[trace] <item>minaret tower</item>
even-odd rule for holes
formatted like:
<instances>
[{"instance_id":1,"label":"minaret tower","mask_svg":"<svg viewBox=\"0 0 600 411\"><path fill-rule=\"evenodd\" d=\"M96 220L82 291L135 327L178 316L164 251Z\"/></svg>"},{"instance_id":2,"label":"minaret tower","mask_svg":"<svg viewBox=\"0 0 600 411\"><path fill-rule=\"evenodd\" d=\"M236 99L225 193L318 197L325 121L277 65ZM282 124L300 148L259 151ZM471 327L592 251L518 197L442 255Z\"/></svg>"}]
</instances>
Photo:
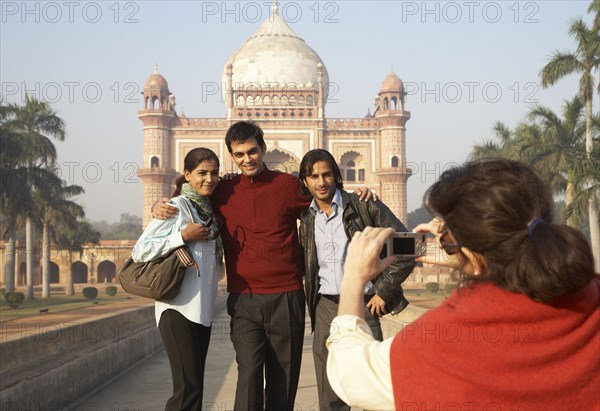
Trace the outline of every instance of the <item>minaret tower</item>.
<instances>
[{"instance_id":1,"label":"minaret tower","mask_svg":"<svg viewBox=\"0 0 600 411\"><path fill-rule=\"evenodd\" d=\"M381 180L381 198L385 203L403 223L407 224L407 196L406 183L412 173L411 169L406 167L405 136L406 129L405 124L410 118L410 112L404 110L406 93L402 82L398 76L392 72L383 81L380 92L376 99L376 109L374 115L378 122L380 131L379 146L380 161L381 167L375 171Z\"/></svg>"},{"instance_id":2,"label":"minaret tower","mask_svg":"<svg viewBox=\"0 0 600 411\"><path fill-rule=\"evenodd\" d=\"M171 196L178 172L172 169L171 158L171 128L176 116L174 101L169 91L167 82L155 66L154 72L149 76L144 85L143 97L144 107L138 113L138 117L144 124L144 149L143 168L138 169L138 174L144 185L143 224L145 228L152 218L150 209L152 204L162 198Z\"/></svg>"}]
</instances>

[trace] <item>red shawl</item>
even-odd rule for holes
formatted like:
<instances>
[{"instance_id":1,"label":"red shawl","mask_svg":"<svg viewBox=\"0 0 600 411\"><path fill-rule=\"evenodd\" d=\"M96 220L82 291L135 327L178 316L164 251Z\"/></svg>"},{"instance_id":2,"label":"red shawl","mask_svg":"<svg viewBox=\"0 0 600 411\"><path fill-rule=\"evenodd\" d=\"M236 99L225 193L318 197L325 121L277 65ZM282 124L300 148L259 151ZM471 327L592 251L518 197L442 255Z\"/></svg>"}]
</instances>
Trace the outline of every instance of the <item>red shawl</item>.
<instances>
[{"instance_id":1,"label":"red shawl","mask_svg":"<svg viewBox=\"0 0 600 411\"><path fill-rule=\"evenodd\" d=\"M480 411L600 410L600 276L596 276L588 286L580 292L564 297L552 305L538 303L521 294L511 293L492 284L481 284L455 291L440 307L425 314L396 336L391 348L390 361L396 409L406 411Z\"/></svg>"}]
</instances>

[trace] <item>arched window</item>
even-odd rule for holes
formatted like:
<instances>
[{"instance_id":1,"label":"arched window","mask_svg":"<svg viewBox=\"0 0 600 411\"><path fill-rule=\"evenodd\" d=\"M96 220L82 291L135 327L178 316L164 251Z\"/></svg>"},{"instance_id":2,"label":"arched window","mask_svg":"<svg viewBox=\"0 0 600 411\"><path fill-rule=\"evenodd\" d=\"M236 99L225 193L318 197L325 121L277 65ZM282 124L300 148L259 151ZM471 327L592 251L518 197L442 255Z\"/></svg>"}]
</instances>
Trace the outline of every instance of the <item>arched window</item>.
<instances>
[{"instance_id":1,"label":"arched window","mask_svg":"<svg viewBox=\"0 0 600 411\"><path fill-rule=\"evenodd\" d=\"M363 156L359 153L354 151L350 151L345 153L340 160L340 165L342 176L349 182L366 181L366 167L363 160Z\"/></svg>"},{"instance_id":2,"label":"arched window","mask_svg":"<svg viewBox=\"0 0 600 411\"><path fill-rule=\"evenodd\" d=\"M73 283L87 283L88 277L88 269L86 265L80 261L77 261L71 264L71 268L73 275Z\"/></svg>"},{"instance_id":3,"label":"arched window","mask_svg":"<svg viewBox=\"0 0 600 411\"><path fill-rule=\"evenodd\" d=\"M352 160L351 160L346 163L346 177L347 181L356 181L356 166L354 161Z\"/></svg>"},{"instance_id":4,"label":"arched window","mask_svg":"<svg viewBox=\"0 0 600 411\"><path fill-rule=\"evenodd\" d=\"M60 282L59 277L59 268L57 264L53 262L50 262L50 275L49 282L54 284L58 284Z\"/></svg>"},{"instance_id":5,"label":"arched window","mask_svg":"<svg viewBox=\"0 0 600 411\"><path fill-rule=\"evenodd\" d=\"M384 110L388 110L389 108L389 102L387 97L385 97L384 100Z\"/></svg>"},{"instance_id":6,"label":"arched window","mask_svg":"<svg viewBox=\"0 0 600 411\"><path fill-rule=\"evenodd\" d=\"M160 166L160 161L158 157L156 156L152 156L150 162L150 167L153 168L159 168Z\"/></svg>"},{"instance_id":7,"label":"arched window","mask_svg":"<svg viewBox=\"0 0 600 411\"><path fill-rule=\"evenodd\" d=\"M392 167L396 167L396 169L399 165L399 160L397 156L393 156L391 159L391 165Z\"/></svg>"},{"instance_id":8,"label":"arched window","mask_svg":"<svg viewBox=\"0 0 600 411\"><path fill-rule=\"evenodd\" d=\"M106 260L98 264L97 273L98 283L113 283L116 275L116 267L114 263L110 261Z\"/></svg>"},{"instance_id":9,"label":"arched window","mask_svg":"<svg viewBox=\"0 0 600 411\"><path fill-rule=\"evenodd\" d=\"M392 110L397 110L397 99L396 97L392 97L391 101L392 103Z\"/></svg>"}]
</instances>

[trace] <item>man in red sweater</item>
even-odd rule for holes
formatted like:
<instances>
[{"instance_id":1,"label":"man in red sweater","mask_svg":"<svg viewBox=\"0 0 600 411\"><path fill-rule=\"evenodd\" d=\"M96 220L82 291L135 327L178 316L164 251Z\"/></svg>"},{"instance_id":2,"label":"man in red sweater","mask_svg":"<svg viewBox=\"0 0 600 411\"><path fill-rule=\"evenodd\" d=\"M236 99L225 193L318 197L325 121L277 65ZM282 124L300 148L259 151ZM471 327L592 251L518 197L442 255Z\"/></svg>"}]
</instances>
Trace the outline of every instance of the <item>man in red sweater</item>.
<instances>
[{"instance_id":1,"label":"man in red sweater","mask_svg":"<svg viewBox=\"0 0 600 411\"><path fill-rule=\"evenodd\" d=\"M225 138L229 152L242 173L231 180L222 180L211 198L222 219L221 232L224 246L229 297L227 303L228 313L231 317L231 336L238 365L238 378L234 410L263 410L275 410L293 410L300 370L305 322L305 298L302 281L303 268L296 221L309 204L309 199L302 194L300 181L292 175L269 170L263 162L266 147L260 127L251 122L238 122L230 127ZM265 395L263 399L263 383L266 379Z\"/></svg>"},{"instance_id":2,"label":"man in red sweater","mask_svg":"<svg viewBox=\"0 0 600 411\"><path fill-rule=\"evenodd\" d=\"M230 126L225 138L226 146L242 174L221 181L211 197L212 205L219 212L227 273L228 298L227 307L231 320L231 337L238 365L238 378L234 410L243 410L293 410L299 378L305 325L305 296L302 283L303 265L297 230L297 220L302 212L308 208L311 198L302 194L300 181L292 175L268 169L263 160L266 150L262 129L254 123L241 121ZM161 219L168 218L179 210L162 203L153 210L153 217ZM263 393L264 380L266 385Z\"/></svg>"}]
</instances>

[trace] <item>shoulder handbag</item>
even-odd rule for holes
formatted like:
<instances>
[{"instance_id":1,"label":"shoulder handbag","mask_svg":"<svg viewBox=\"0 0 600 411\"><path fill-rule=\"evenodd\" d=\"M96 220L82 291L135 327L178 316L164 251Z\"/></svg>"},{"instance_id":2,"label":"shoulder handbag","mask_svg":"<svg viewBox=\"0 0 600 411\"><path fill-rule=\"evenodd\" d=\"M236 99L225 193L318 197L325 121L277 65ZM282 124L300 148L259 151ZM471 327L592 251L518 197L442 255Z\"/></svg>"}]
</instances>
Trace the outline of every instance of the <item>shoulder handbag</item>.
<instances>
[{"instance_id":1,"label":"shoulder handbag","mask_svg":"<svg viewBox=\"0 0 600 411\"><path fill-rule=\"evenodd\" d=\"M180 290L185 274L186 268L194 265L200 276L198 266L193 257L185 245L172 251L166 256L147 262L134 262L131 255L125 262L119 271L118 277L123 289L128 293L160 301L165 300L169 300L177 296ZM191 222L194 222L193 215L186 200L183 201L190 215Z\"/></svg>"}]
</instances>

